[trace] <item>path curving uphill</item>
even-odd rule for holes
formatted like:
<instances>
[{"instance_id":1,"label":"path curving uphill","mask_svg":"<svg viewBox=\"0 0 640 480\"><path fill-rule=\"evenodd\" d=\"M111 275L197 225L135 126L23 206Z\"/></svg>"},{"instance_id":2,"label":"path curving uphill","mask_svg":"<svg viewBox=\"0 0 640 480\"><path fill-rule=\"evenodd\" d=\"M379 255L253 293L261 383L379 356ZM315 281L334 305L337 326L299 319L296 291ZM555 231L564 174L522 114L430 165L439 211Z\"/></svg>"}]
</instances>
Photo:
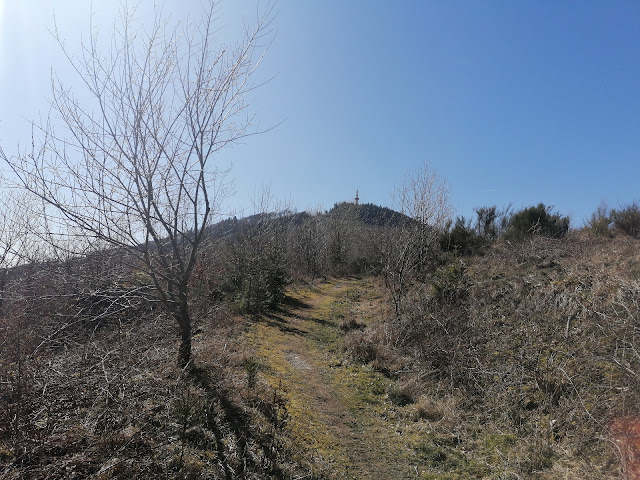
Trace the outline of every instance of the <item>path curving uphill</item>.
<instances>
[{"instance_id":1,"label":"path curving uphill","mask_svg":"<svg viewBox=\"0 0 640 480\"><path fill-rule=\"evenodd\" d=\"M290 427L295 440L311 452L320 466L334 478L357 479L402 479L419 477L419 457L402 433L387 417L386 412L390 406L385 396L389 380L369 367L347 361L344 352L344 332L340 327L346 317L356 315L358 322L367 322L367 307L374 305L375 288L368 280L346 279L326 283L292 292L286 308L253 324L249 333L249 342L265 367L263 374L274 388L281 390L288 400L288 411L291 418Z\"/></svg>"}]
</instances>

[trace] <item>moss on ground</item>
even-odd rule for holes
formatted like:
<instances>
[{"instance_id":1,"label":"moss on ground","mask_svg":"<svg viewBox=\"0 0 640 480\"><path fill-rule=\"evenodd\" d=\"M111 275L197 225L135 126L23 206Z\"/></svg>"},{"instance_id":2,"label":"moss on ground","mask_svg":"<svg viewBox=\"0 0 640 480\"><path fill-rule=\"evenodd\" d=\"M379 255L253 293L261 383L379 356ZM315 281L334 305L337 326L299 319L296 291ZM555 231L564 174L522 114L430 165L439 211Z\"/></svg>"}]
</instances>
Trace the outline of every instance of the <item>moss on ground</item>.
<instances>
[{"instance_id":1,"label":"moss on ground","mask_svg":"<svg viewBox=\"0 0 640 480\"><path fill-rule=\"evenodd\" d=\"M332 478L374 479L415 478L445 479L454 478L482 478L488 471L487 466L468 458L458 439L434 433L427 422L415 418L405 412L406 407L393 401L393 392L401 390L392 380L370 366L354 362L345 354L343 322L355 316L359 324L368 324L382 295L372 280L340 279L314 286L308 285L289 292L291 309L255 321L248 333L248 343L264 366L261 377L274 391L286 396L290 433L315 460L315 465Z\"/></svg>"}]
</instances>

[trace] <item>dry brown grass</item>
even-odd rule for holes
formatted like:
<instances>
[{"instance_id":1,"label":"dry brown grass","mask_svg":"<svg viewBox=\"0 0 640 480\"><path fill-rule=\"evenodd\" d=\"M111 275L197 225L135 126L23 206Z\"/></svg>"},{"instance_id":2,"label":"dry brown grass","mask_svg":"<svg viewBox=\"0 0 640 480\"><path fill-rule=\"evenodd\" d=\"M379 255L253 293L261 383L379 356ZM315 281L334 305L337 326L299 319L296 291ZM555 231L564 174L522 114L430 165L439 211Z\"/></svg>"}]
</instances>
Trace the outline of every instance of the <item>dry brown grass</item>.
<instances>
[{"instance_id":1,"label":"dry brown grass","mask_svg":"<svg viewBox=\"0 0 640 480\"><path fill-rule=\"evenodd\" d=\"M31 478L191 478L310 478L305 467L293 460L292 446L273 412L283 407L281 398L274 398L273 391L248 388L244 359L249 355L241 340L245 319L227 317L222 310L212 309L195 325L194 350L196 364L189 370L180 369L175 362L178 334L174 320L151 312L144 317L108 323L95 330L92 324L87 331L79 324L62 331L55 342L45 342L34 354L34 342L24 343L20 350L5 348L25 333L17 330L18 324L3 322L4 346L0 360L0 478L14 479ZM36 340L43 336L37 327L26 331Z\"/></svg>"},{"instance_id":2,"label":"dry brown grass","mask_svg":"<svg viewBox=\"0 0 640 480\"><path fill-rule=\"evenodd\" d=\"M316 288L290 308L297 313L290 319L283 309L249 328L247 321L205 301L193 306L199 320L194 329L195 368L185 372L175 365L177 333L174 321L146 308L126 317L112 316L103 322L74 322L58 332L58 326L73 313L71 304L46 302L5 310L0 325L0 478L237 478L319 478L328 452L341 450L328 440L313 452L290 439L293 431L319 442L328 426L313 423L313 433L303 431L306 408L301 391L337 408L333 428L350 434L342 447L364 448L362 439L346 422L344 412L375 412L376 439L392 437L425 478L484 478L599 479L633 475L636 459L636 434L622 421L640 416L640 266L639 241L626 236L598 237L575 231L563 240L536 238L517 244L500 241L480 256L455 259L413 285L405 302L406 313L397 319L378 279L350 279L341 286L324 284L321 302ZM298 382L284 387L277 375L296 367ZM350 452L341 468L357 463L359 450ZM246 343L246 329L261 337Z\"/></svg>"},{"instance_id":3,"label":"dry brown grass","mask_svg":"<svg viewBox=\"0 0 640 480\"><path fill-rule=\"evenodd\" d=\"M499 478L611 478L621 474L621 454L614 445L609 427L612 419L640 414L640 252L638 240L625 236L597 237L583 230L558 240L535 237L520 243L498 242L482 256L456 259L414 286L406 301L407 309L400 319L389 316L352 338L349 346L353 354L365 361L382 363L405 384L418 381L421 388L412 387L414 417L427 420L445 433L453 430L463 442L475 443L472 456L486 463ZM445 412L441 399L457 397L458 424L444 425ZM393 359L412 357L412 364Z\"/></svg>"}]
</instances>

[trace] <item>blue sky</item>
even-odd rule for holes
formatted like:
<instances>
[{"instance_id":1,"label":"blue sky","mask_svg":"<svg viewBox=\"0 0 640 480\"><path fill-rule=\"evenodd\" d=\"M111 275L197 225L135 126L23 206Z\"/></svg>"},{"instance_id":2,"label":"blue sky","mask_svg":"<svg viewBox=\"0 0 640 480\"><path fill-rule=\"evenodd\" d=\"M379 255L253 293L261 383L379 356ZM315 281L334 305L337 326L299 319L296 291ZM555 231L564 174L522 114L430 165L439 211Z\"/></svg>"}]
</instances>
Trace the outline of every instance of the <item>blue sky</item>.
<instances>
[{"instance_id":1,"label":"blue sky","mask_svg":"<svg viewBox=\"0 0 640 480\"><path fill-rule=\"evenodd\" d=\"M464 1L278 0L277 35L261 67L260 78L274 78L255 92L252 105L261 128L277 127L223 153L222 162L232 161L236 192L229 208L250 210L250 197L268 183L274 196L301 210L318 207L330 208L334 202L351 199L359 189L361 201L390 206L393 186L404 174L427 161L447 179L458 214L470 216L474 207L489 205L522 207L542 202L554 206L579 226L604 198L612 207L640 199L640 1ZM46 111L50 69L74 81L45 27L51 25L53 8L69 45L78 44L81 32L86 32L88 6L69 0L0 0L0 141L6 152L29 140L30 129L25 119ZM254 0L226 0L222 2L221 39L233 39L242 18L251 19L258 3ZM197 2L165 0L165 10L177 16L198 14ZM101 6L97 20L107 32L116 7Z\"/></svg>"}]
</instances>

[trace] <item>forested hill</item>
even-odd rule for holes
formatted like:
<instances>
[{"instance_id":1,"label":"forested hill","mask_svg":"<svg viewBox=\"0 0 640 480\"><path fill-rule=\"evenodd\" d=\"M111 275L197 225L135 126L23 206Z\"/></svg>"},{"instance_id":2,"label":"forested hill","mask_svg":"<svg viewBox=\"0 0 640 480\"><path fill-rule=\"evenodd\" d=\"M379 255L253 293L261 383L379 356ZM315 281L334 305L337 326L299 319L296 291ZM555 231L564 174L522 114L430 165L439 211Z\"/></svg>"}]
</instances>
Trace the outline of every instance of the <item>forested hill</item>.
<instances>
[{"instance_id":1,"label":"forested hill","mask_svg":"<svg viewBox=\"0 0 640 480\"><path fill-rule=\"evenodd\" d=\"M411 222L409 217L390 208L369 203L365 204L358 204L347 202L336 203L330 210L315 215L327 219L347 219L371 226L396 226L403 222ZM267 223L278 223L282 225L290 225L297 226L302 224L315 214L307 212L295 212L288 210L272 211L253 214L249 216L241 218L234 217L223 220L211 226L210 231L211 236L215 238L224 237L244 229L258 226Z\"/></svg>"},{"instance_id":2,"label":"forested hill","mask_svg":"<svg viewBox=\"0 0 640 480\"><path fill-rule=\"evenodd\" d=\"M328 213L329 216L349 216L357 219L364 224L374 226L395 226L399 224L411 220L407 216L389 208L371 204L357 204L345 202L335 204L333 208Z\"/></svg>"}]
</instances>

